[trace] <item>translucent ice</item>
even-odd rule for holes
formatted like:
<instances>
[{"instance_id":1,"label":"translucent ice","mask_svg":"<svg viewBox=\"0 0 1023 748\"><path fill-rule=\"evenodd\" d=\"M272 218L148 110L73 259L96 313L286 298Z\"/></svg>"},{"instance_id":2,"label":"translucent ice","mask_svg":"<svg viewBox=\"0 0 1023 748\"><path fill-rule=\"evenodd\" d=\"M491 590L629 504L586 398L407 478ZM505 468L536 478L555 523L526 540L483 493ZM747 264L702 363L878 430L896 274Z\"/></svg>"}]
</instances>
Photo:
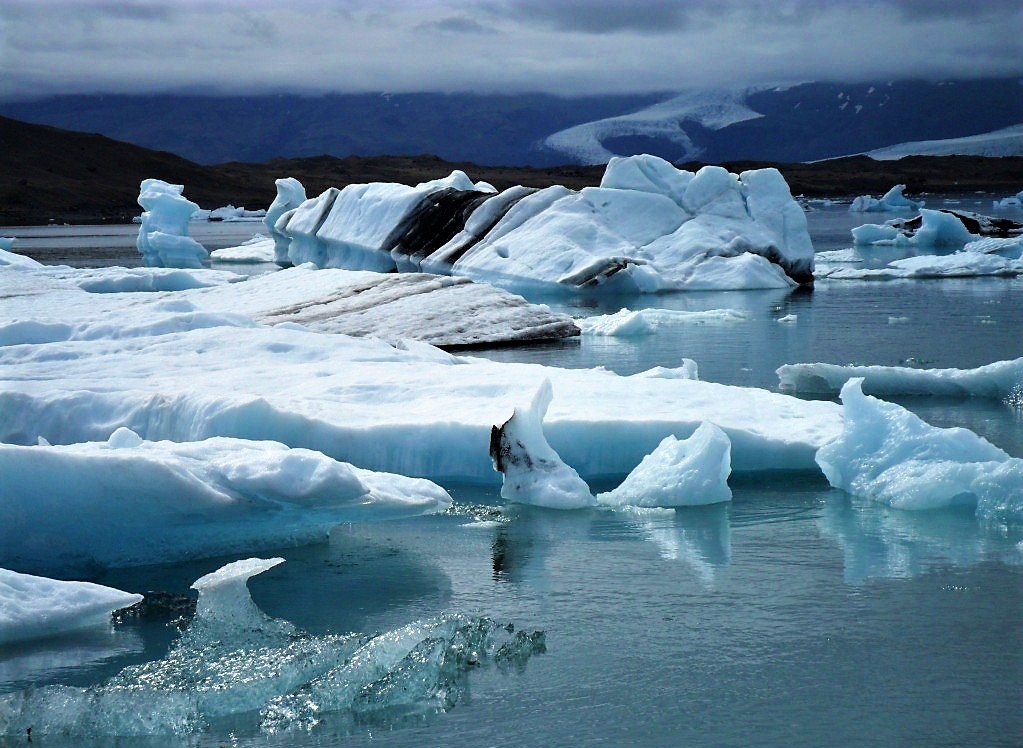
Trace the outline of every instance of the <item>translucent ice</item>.
<instances>
[{"instance_id":1,"label":"translucent ice","mask_svg":"<svg viewBox=\"0 0 1023 748\"><path fill-rule=\"evenodd\" d=\"M51 686L0 696L0 736L24 735L30 725L34 735L59 735L63 737L99 737L184 736L204 731L212 720L229 715L252 715L248 728L257 729L255 711L262 711L262 729L272 733L291 727L311 727L332 713L338 718L366 717L396 709L442 710L459 700L468 671L486 664L524 663L531 655L544 651L543 632L515 632L513 626L457 614L414 623L382 635L308 635L287 622L267 617L252 602L245 585L248 578L281 563L281 559L252 559L235 562L195 582L200 598L191 624L163 659L129 667L102 684L87 688Z\"/></svg>"},{"instance_id":2,"label":"translucent ice","mask_svg":"<svg viewBox=\"0 0 1023 748\"><path fill-rule=\"evenodd\" d=\"M878 199L868 196L857 197L850 206L850 212L882 212L906 210L915 210L923 206L923 202L913 201L902 195L906 185L900 184L891 188L882 198Z\"/></svg>"}]
</instances>

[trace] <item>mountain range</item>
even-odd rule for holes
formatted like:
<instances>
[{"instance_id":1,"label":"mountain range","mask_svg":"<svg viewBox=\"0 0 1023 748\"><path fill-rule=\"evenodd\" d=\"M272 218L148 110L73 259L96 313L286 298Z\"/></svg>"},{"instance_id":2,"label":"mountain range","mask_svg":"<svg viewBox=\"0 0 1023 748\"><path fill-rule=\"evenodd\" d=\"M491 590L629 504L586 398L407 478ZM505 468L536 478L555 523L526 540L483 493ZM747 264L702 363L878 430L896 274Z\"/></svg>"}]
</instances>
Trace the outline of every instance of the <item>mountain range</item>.
<instances>
[{"instance_id":1,"label":"mountain range","mask_svg":"<svg viewBox=\"0 0 1023 748\"><path fill-rule=\"evenodd\" d=\"M1018 130L1006 138L990 133L1023 124L1023 78L949 81L811 82L780 86L565 98L542 94L367 94L224 96L191 94L145 95L76 95L0 103L0 115L29 122L94 133L153 149L168 151L202 164L327 155L340 157L432 154L449 161L512 166L546 166L605 162L609 156L648 152L675 162L719 162L743 160L805 162L894 148L901 156L915 151L906 143L958 141L943 152L979 155L1023 155ZM972 151L979 135L986 152Z\"/></svg>"}]
</instances>

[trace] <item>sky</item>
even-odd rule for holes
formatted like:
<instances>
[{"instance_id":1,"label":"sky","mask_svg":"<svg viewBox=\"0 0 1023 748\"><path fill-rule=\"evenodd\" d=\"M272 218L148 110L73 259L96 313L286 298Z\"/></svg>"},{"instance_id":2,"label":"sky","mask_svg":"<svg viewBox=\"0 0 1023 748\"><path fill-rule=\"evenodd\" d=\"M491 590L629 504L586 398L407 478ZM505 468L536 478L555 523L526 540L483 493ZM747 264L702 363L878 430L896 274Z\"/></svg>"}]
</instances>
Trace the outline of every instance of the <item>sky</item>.
<instances>
[{"instance_id":1,"label":"sky","mask_svg":"<svg viewBox=\"0 0 1023 748\"><path fill-rule=\"evenodd\" d=\"M815 80L858 81L915 78L963 78L1023 75L1023 3L1018 0L487 0L131 0L0 0L0 100L64 93L154 93L170 91L217 94L357 92L545 92L566 95L632 93Z\"/></svg>"}]
</instances>

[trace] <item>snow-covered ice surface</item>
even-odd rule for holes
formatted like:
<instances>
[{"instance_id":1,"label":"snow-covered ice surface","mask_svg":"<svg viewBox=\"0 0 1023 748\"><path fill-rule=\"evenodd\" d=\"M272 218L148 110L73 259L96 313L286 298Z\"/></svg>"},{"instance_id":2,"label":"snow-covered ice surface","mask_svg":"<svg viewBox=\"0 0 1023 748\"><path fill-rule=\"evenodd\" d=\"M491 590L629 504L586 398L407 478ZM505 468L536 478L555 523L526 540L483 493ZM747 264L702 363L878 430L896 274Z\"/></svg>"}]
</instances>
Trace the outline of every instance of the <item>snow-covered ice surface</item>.
<instances>
[{"instance_id":1,"label":"snow-covered ice surface","mask_svg":"<svg viewBox=\"0 0 1023 748\"><path fill-rule=\"evenodd\" d=\"M143 209L137 242L137 246L146 265L157 267L199 268L209 254L204 247L189 236L188 224L192 214L198 210L198 206L183 196L183 185L170 184L157 179L146 179L141 182L138 203Z\"/></svg>"},{"instance_id":2,"label":"snow-covered ice surface","mask_svg":"<svg viewBox=\"0 0 1023 748\"><path fill-rule=\"evenodd\" d=\"M762 169L733 174L711 165L693 175L651 155L612 160L600 185L577 192L556 186L540 190L515 187L498 194L478 191L462 171L415 187L382 183L350 185L343 190L332 188L286 212L274 224L274 232L290 239L287 260L294 264L313 262L316 266L383 271L420 269L461 275L518 289L617 292L784 288L812 282L813 252L802 209L791 197L786 182L776 169Z\"/></svg>"},{"instance_id":3,"label":"snow-covered ice surface","mask_svg":"<svg viewBox=\"0 0 1023 748\"><path fill-rule=\"evenodd\" d=\"M513 625L457 614L420 621L378 635L304 633L287 621L266 616L253 602L246 587L247 580L284 562L283 558L264 559L252 558L231 563L193 583L200 596L192 622L164 658L125 668L102 683L90 687L52 686L0 695L0 736L23 737L30 726L32 736L60 738L138 738L160 736L184 739L231 715L245 715L267 734L305 732L330 714L352 721L392 710L423 714L444 711L464 698L469 671L480 667L513 665L523 669L530 656L544 652L544 632L515 632Z\"/></svg>"},{"instance_id":4,"label":"snow-covered ice surface","mask_svg":"<svg viewBox=\"0 0 1023 748\"><path fill-rule=\"evenodd\" d=\"M845 427L840 438L821 448L816 458L831 485L858 496L863 496L902 509L918 510L960 506L969 508L984 518L1023 520L1023 459L1012 457L966 428L936 428L900 406L863 394L860 379L852 379L843 386L841 393Z\"/></svg>"},{"instance_id":5,"label":"snow-covered ice surface","mask_svg":"<svg viewBox=\"0 0 1023 748\"><path fill-rule=\"evenodd\" d=\"M688 91L633 113L577 125L547 136L545 145L577 162L587 164L604 164L617 155L604 146L604 141L612 138L634 136L661 138L677 145L679 153L672 159L678 162L696 160L701 151L685 131L685 124L690 123L709 130L719 130L733 124L764 116L746 106L746 97L756 89L729 90L715 89Z\"/></svg>"},{"instance_id":6,"label":"snow-covered ice surface","mask_svg":"<svg viewBox=\"0 0 1023 748\"><path fill-rule=\"evenodd\" d=\"M81 629L110 624L111 612L133 605L142 600L142 595L125 592L89 582L65 581L26 574L0 568L0 647L23 641L47 637Z\"/></svg>"},{"instance_id":7,"label":"snow-covered ice surface","mask_svg":"<svg viewBox=\"0 0 1023 748\"><path fill-rule=\"evenodd\" d=\"M443 488L425 480L362 470L307 449L292 449L275 442L214 437L196 442L146 442L134 432L122 426L106 442L78 443L64 446L0 444L0 473L5 477L0 490L0 565L42 573L79 574L91 569L161 563L306 543L325 539L330 529L344 522L389 519L446 510L451 500Z\"/></svg>"},{"instance_id":8,"label":"snow-covered ice surface","mask_svg":"<svg viewBox=\"0 0 1023 748\"><path fill-rule=\"evenodd\" d=\"M822 363L787 364L777 370L781 391L815 393L838 393L846 382L854 377L862 380L862 390L868 394L879 395L925 395L982 397L1002 400L1023 398L1023 358L1007 361L1002 361L971 369L937 369L883 366L846 366Z\"/></svg>"},{"instance_id":9,"label":"snow-covered ice surface","mask_svg":"<svg viewBox=\"0 0 1023 748\"><path fill-rule=\"evenodd\" d=\"M865 154L877 160L897 160L907 156L918 155L931 156L964 155L990 157L1023 156L1023 123L1001 129L976 135L949 139L906 142L870 151Z\"/></svg>"},{"instance_id":10,"label":"snow-covered ice surface","mask_svg":"<svg viewBox=\"0 0 1023 748\"><path fill-rule=\"evenodd\" d=\"M860 196L854 199L849 209L852 212L886 212L912 210L920 209L925 204L921 201L914 201L904 196L903 192L906 187L903 183L894 186L879 199L868 196Z\"/></svg>"}]
</instances>

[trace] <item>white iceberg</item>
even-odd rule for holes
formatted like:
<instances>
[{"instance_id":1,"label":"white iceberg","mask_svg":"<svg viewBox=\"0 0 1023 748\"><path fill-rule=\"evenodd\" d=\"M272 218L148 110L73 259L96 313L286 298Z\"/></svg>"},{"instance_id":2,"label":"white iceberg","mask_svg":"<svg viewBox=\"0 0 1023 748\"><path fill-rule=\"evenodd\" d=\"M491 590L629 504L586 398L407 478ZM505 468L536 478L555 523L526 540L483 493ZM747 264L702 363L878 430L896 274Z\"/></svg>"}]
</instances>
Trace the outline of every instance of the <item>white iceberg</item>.
<instances>
[{"instance_id":1,"label":"white iceberg","mask_svg":"<svg viewBox=\"0 0 1023 748\"><path fill-rule=\"evenodd\" d=\"M221 262L242 263L270 263L274 261L275 251L275 242L273 238L269 238L257 233L250 239L240 245L221 248L210 253L211 259Z\"/></svg>"},{"instance_id":2,"label":"white iceberg","mask_svg":"<svg viewBox=\"0 0 1023 748\"><path fill-rule=\"evenodd\" d=\"M0 491L0 565L46 573L169 562L187 558L206 557L255 548L283 547L324 539L331 528L344 522L412 516L444 510L451 503L446 491L429 481L362 470L307 449L293 449L275 442L212 437L198 442L149 442L122 426L107 441L57 446L20 446L0 443L0 474L5 475Z\"/></svg>"},{"instance_id":3,"label":"white iceberg","mask_svg":"<svg viewBox=\"0 0 1023 748\"><path fill-rule=\"evenodd\" d=\"M731 444L726 434L712 424L704 422L688 439L680 440L670 434L634 469L616 489L595 496L600 504L614 506L660 507L693 506L730 501L732 496L727 480L731 470Z\"/></svg>"},{"instance_id":4,"label":"white iceberg","mask_svg":"<svg viewBox=\"0 0 1023 748\"><path fill-rule=\"evenodd\" d=\"M100 625L109 625L111 612L133 605L142 600L142 595L130 593L88 582L55 580L0 568L0 647L16 642L53 636Z\"/></svg>"},{"instance_id":5,"label":"white iceberg","mask_svg":"<svg viewBox=\"0 0 1023 748\"><path fill-rule=\"evenodd\" d=\"M1023 520L1023 459L1014 458L969 430L961 428L942 429L930 425L902 407L863 394L860 379L852 379L843 386L841 394L844 416L844 428L841 437L819 449L816 459L830 484L851 494L865 497L902 509L916 510L958 506L968 507L984 518Z\"/></svg>"},{"instance_id":6,"label":"white iceberg","mask_svg":"<svg viewBox=\"0 0 1023 748\"><path fill-rule=\"evenodd\" d=\"M924 205L923 201L913 201L905 197L903 193L906 187L903 183L894 186L879 199L868 196L862 196L855 198L850 207L850 212L887 212L919 209Z\"/></svg>"},{"instance_id":7,"label":"white iceberg","mask_svg":"<svg viewBox=\"0 0 1023 748\"><path fill-rule=\"evenodd\" d=\"M906 367L837 365L822 363L785 364L776 370L781 390L787 392L815 393L836 393L852 378L862 379L862 390L868 394L879 395L930 395L991 398L1003 400L1018 395L1023 389L1023 358L1013 360L1002 361L971 369L922 369Z\"/></svg>"},{"instance_id":8,"label":"white iceberg","mask_svg":"<svg viewBox=\"0 0 1023 748\"><path fill-rule=\"evenodd\" d=\"M141 182L138 203L143 209L137 243L137 247L146 265L157 267L199 268L209 256L205 248L189 236L189 220L199 206L183 197L183 186L170 184L157 179L146 179Z\"/></svg>"},{"instance_id":9,"label":"white iceberg","mask_svg":"<svg viewBox=\"0 0 1023 748\"><path fill-rule=\"evenodd\" d=\"M0 250L7 252L11 251L17 239L13 237L4 237L0 236Z\"/></svg>"},{"instance_id":10,"label":"white iceberg","mask_svg":"<svg viewBox=\"0 0 1023 748\"><path fill-rule=\"evenodd\" d=\"M985 252L961 251L946 255L921 255L893 261L881 268L846 267L835 265L820 267L816 272L818 279L843 280L893 280L984 277L1012 277L1023 275L1023 261L1011 259Z\"/></svg>"},{"instance_id":11,"label":"white iceberg","mask_svg":"<svg viewBox=\"0 0 1023 748\"><path fill-rule=\"evenodd\" d=\"M614 337L633 337L653 334L661 329L667 329L690 325L706 325L731 324L746 321L749 317L743 312L731 309L717 309L701 311L690 311L663 309L644 309L632 311L626 307L612 314L584 318L575 320L583 335Z\"/></svg>"},{"instance_id":12,"label":"white iceberg","mask_svg":"<svg viewBox=\"0 0 1023 748\"><path fill-rule=\"evenodd\" d=\"M1006 209L1019 208L1023 207L1023 190L1016 194L1016 195L993 201L992 207L996 209Z\"/></svg>"},{"instance_id":13,"label":"white iceberg","mask_svg":"<svg viewBox=\"0 0 1023 748\"><path fill-rule=\"evenodd\" d=\"M496 470L504 476L500 496L508 501L552 508L569 509L593 506L596 502L587 485L575 470L568 466L550 446L543 432L543 420L553 396L550 380L544 380L528 407L516 407L512 417L499 427L493 426L490 445L490 452Z\"/></svg>"},{"instance_id":14,"label":"white iceberg","mask_svg":"<svg viewBox=\"0 0 1023 748\"><path fill-rule=\"evenodd\" d=\"M288 256L288 249L291 241L276 229L276 222L287 212L293 210L306 201L307 197L304 186L296 178L288 177L275 180L277 192L275 198L267 210L263 220L274 242L274 254L273 261L282 266L288 266L292 264Z\"/></svg>"},{"instance_id":15,"label":"white iceberg","mask_svg":"<svg viewBox=\"0 0 1023 748\"><path fill-rule=\"evenodd\" d=\"M853 241L858 245L892 245L900 247L939 247L960 248L979 237L970 232L956 214L945 211L920 209L920 226L911 234L900 230L900 225L889 224L883 225L868 224L852 229Z\"/></svg>"},{"instance_id":16,"label":"white iceberg","mask_svg":"<svg viewBox=\"0 0 1023 748\"><path fill-rule=\"evenodd\" d=\"M813 252L803 211L792 198L782 175L772 168L733 174L719 167L705 167L696 174L680 171L652 155L612 161L600 186L576 192L559 186L536 191L518 186L497 194L479 191L462 172L414 187L395 184L350 185L343 190L331 189L280 215L273 230L288 239L288 262L311 262L318 266L382 271L422 269L446 272L509 285L653 292L667 290L782 288L812 282Z\"/></svg>"}]
</instances>

